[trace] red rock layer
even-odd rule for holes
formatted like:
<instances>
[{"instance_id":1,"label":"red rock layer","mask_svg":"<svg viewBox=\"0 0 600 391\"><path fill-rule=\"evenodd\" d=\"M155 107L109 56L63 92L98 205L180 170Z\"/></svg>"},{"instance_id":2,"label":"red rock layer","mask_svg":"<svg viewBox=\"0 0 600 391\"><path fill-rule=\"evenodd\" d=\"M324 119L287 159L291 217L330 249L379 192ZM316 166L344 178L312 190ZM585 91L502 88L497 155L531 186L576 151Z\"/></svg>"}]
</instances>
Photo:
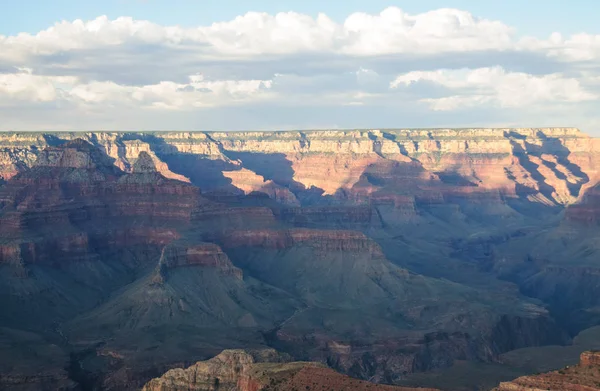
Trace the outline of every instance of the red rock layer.
<instances>
[{"instance_id":1,"label":"red rock layer","mask_svg":"<svg viewBox=\"0 0 600 391\"><path fill-rule=\"evenodd\" d=\"M93 259L98 256L97 250L139 245L163 245L180 237L177 226L189 223L202 201L197 188L183 182L168 180L157 173L150 157L142 153L131 174L125 174L112 165L109 158L84 140L75 140L60 147L51 147L41 152L35 167L14 177L0 189L0 263L25 264L64 262Z\"/></svg>"},{"instance_id":2,"label":"red rock layer","mask_svg":"<svg viewBox=\"0 0 600 391\"><path fill-rule=\"evenodd\" d=\"M578 203L569 206L566 211L565 216L566 220L580 223L595 224L600 221L600 186L595 186L588 189Z\"/></svg>"},{"instance_id":3,"label":"red rock layer","mask_svg":"<svg viewBox=\"0 0 600 391\"><path fill-rule=\"evenodd\" d=\"M82 223L99 219L110 220L125 217L137 217L147 220L165 219L185 221L189 222L200 201L199 189L181 182L166 180L158 174L156 178L134 173L125 175L112 167L92 163L85 153L77 150L78 146L73 148L67 147L62 155L56 150L47 158L40 158L42 164L44 159L48 160L48 165L39 165L15 177L0 190L0 207L4 208L0 220L0 230L10 232L16 229L38 229L52 225L67 227L75 223Z\"/></svg>"},{"instance_id":4,"label":"red rock layer","mask_svg":"<svg viewBox=\"0 0 600 391\"><path fill-rule=\"evenodd\" d=\"M347 391L361 391L365 390L382 391L437 391L429 388L411 388L376 384L352 378L338 373L330 369L316 366L306 366L294 374L282 380L280 384L266 387L262 389L266 391L303 390L324 390Z\"/></svg>"},{"instance_id":5,"label":"red rock layer","mask_svg":"<svg viewBox=\"0 0 600 391\"><path fill-rule=\"evenodd\" d=\"M437 391L432 389L420 389L381 385L355 379L340 374L320 364L307 362L285 362L284 358L268 351L260 351L252 355L241 350L227 350L212 359L198 363L186 369L172 369L159 378L153 379L144 386L143 391L212 391L217 387L234 391L277 391L310 390L359 391L365 390L384 391Z\"/></svg>"},{"instance_id":6,"label":"red rock layer","mask_svg":"<svg viewBox=\"0 0 600 391\"><path fill-rule=\"evenodd\" d=\"M573 203L586 189L595 185L600 179L600 142L572 128L519 128L515 129L417 129L290 132L241 132L237 133L167 132L156 134L98 132L94 133L8 134L0 137L0 176L8 177L31 166L50 139L58 141L82 137L101 147L106 155L114 159L114 165L128 172L142 152L148 154L161 174L168 178L203 182L198 184L211 191L225 187L237 188L247 194L254 191L261 192L286 205L297 205L300 199L299 190L313 188L339 200L354 202L368 202L379 189L388 194L390 187L403 185L407 192L399 193L415 197L419 190L419 184L440 179L445 183L442 194L456 187L472 186L508 197L528 197L535 202L565 205ZM369 183L363 179L365 173L383 176L384 183ZM212 167L201 175L196 172L202 167ZM398 168L385 173L395 163Z\"/></svg>"},{"instance_id":7,"label":"red rock layer","mask_svg":"<svg viewBox=\"0 0 600 391\"><path fill-rule=\"evenodd\" d=\"M16 242L0 244L0 264L4 263L17 265L28 264L54 264L60 260L60 263L94 259L98 256L92 248L122 248L145 244L163 246L179 238L180 234L173 229L161 228L139 227L141 228L117 229L91 235L87 233L77 233L40 238L26 239Z\"/></svg>"},{"instance_id":8,"label":"red rock layer","mask_svg":"<svg viewBox=\"0 0 600 391\"><path fill-rule=\"evenodd\" d=\"M239 268L234 267L229 258L222 250L219 246L211 243L202 243L187 246L180 244L172 244L164 248L159 262L169 268L192 267L205 267L218 269L222 274L233 275L240 279L242 278L242 272Z\"/></svg>"},{"instance_id":9,"label":"red rock layer","mask_svg":"<svg viewBox=\"0 0 600 391\"><path fill-rule=\"evenodd\" d=\"M598 367L600 370L600 352L595 352L589 351L581 354L580 359L580 366L585 367Z\"/></svg>"},{"instance_id":10,"label":"red rock layer","mask_svg":"<svg viewBox=\"0 0 600 391\"><path fill-rule=\"evenodd\" d=\"M194 213L192 218L194 222L210 224L210 229L212 232L239 227L267 226L275 224L275 217L271 209L264 207L228 207L216 204L206 204L199 207Z\"/></svg>"},{"instance_id":11,"label":"red rock layer","mask_svg":"<svg viewBox=\"0 0 600 391\"><path fill-rule=\"evenodd\" d=\"M318 230L314 229L292 229L288 230L242 230L230 232L222 236L222 241L225 247L233 248L236 247L261 247L273 249L282 249L289 248L296 245L305 245L328 251L368 251L374 255L383 256L380 248L376 243L361 232L351 231Z\"/></svg>"}]
</instances>

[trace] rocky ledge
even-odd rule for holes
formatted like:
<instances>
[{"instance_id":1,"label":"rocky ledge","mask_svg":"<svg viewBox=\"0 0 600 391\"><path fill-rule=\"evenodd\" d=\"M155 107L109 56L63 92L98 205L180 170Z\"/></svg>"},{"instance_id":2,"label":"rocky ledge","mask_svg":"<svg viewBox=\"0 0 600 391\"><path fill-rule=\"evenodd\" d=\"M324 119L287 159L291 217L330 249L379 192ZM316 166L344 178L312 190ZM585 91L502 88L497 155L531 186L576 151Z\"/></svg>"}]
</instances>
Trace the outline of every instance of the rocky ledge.
<instances>
[{"instance_id":1,"label":"rocky ledge","mask_svg":"<svg viewBox=\"0 0 600 391\"><path fill-rule=\"evenodd\" d=\"M226 247L230 248L241 247L259 247L277 249L284 249L292 247L296 245L304 245L323 250L332 251L366 251L374 255L383 256L381 249L375 242L364 234L358 231L336 230L324 230L296 228L285 230L241 230L229 232L222 237L222 241Z\"/></svg>"},{"instance_id":2,"label":"rocky ledge","mask_svg":"<svg viewBox=\"0 0 600 391\"><path fill-rule=\"evenodd\" d=\"M272 349L257 351L227 350L207 361L199 362L186 369L172 369L159 378L153 379L144 386L143 391L213 391L219 389L234 391L271 391L316 390L356 391L369 389L375 391L436 391L432 389L419 389L380 385L358 380L337 373L321 364L308 362L290 362L288 356L279 354Z\"/></svg>"},{"instance_id":3,"label":"rocky ledge","mask_svg":"<svg viewBox=\"0 0 600 391\"><path fill-rule=\"evenodd\" d=\"M501 383L494 391L593 391L600 390L600 352L589 352L582 353L579 364L574 366L570 366L560 370L538 375L527 376L521 377L513 381Z\"/></svg>"},{"instance_id":4,"label":"rocky ledge","mask_svg":"<svg viewBox=\"0 0 600 391\"><path fill-rule=\"evenodd\" d=\"M200 267L213 268L225 275L232 275L242 280L243 274L241 270L233 265L228 257L219 246L211 243L202 243L191 245L187 245L179 243L174 243L168 245L163 248L159 262L157 275L155 281L160 282L164 280L167 276L169 269L185 267Z\"/></svg>"}]
</instances>

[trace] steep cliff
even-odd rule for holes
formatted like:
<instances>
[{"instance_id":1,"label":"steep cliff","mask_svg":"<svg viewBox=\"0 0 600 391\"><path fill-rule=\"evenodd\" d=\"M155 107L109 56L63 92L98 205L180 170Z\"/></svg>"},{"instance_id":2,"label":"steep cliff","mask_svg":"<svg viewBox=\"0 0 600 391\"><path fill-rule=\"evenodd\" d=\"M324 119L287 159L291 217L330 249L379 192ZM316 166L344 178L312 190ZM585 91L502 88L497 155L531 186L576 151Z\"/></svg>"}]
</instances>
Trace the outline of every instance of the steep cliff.
<instances>
[{"instance_id":1,"label":"steep cliff","mask_svg":"<svg viewBox=\"0 0 600 391\"><path fill-rule=\"evenodd\" d=\"M574 222L595 225L600 221L600 185L596 185L586 189L582 194L578 203L569 206L566 210L565 220Z\"/></svg>"},{"instance_id":2,"label":"steep cliff","mask_svg":"<svg viewBox=\"0 0 600 391\"><path fill-rule=\"evenodd\" d=\"M157 171L152 157L142 150L128 173L121 171L106 154L86 141L77 139L42 150L32 168L16 174L0 189L0 299L3 309L0 319L1 326L14 329L11 338L26 330L33 333L39 351L55 345L54 360L23 353L14 340L0 355L19 357L14 364L2 369L0 386L27 389L51 389L58 384L84 385L94 381L116 389L136 387L146 380L144 372L155 367L178 361L180 357L201 358L214 351L210 346L214 342L221 348L238 341L230 335L237 328L252 330L238 333L240 338L260 342L255 334L257 327L269 328L293 312L298 304L286 295L255 282L243 283L242 274L217 245L183 237L192 225L203 224L214 230L215 215L228 216L242 224L249 208L240 208L221 206L200 196L200 190L187 183L166 178ZM154 344L160 328L171 324L189 339L194 332L203 337L197 344L189 342L170 356L164 352L138 356L131 351L132 343L140 347ZM87 374L79 365L98 369ZM188 353L200 345L197 356ZM30 368L40 367L39 374L31 373Z\"/></svg>"},{"instance_id":3,"label":"steep cliff","mask_svg":"<svg viewBox=\"0 0 600 391\"><path fill-rule=\"evenodd\" d=\"M318 190L324 196L356 201L365 195L364 184L358 194L353 188L362 181L374 186L373 190L394 184L369 181L368 171L380 172L392 161L402 167L402 177L409 176L416 186L442 186L442 196L448 190L470 186L485 192L498 193L508 197L524 196L541 203L564 205L574 202L585 188L598 181L598 142L575 129L570 128L488 129L384 130L208 133L200 132L7 134L0 137L2 176L5 180L33 164L36 155L45 147L76 138L83 138L100 147L115 160L115 165L127 171L131 169L141 151L151 155L160 173L169 178L190 181L207 190L223 188L262 192L289 205L310 196L310 189ZM203 168L201 176L196 168Z\"/></svg>"}]
</instances>

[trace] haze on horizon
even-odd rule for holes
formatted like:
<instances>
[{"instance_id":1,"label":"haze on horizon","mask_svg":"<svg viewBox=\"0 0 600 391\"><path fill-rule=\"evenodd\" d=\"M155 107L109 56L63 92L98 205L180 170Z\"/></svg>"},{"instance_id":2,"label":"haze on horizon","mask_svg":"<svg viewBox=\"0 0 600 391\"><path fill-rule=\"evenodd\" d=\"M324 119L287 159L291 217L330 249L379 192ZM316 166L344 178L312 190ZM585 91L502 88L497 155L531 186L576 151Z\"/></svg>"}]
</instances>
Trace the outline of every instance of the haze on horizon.
<instances>
[{"instance_id":1,"label":"haze on horizon","mask_svg":"<svg viewBox=\"0 0 600 391\"><path fill-rule=\"evenodd\" d=\"M192 1L112 0L92 5L64 0L48 4L38 1L6 2L0 21L0 130L273 130L327 128L526 127L531 126L573 126L593 135L600 136L600 31L592 16L600 13L600 4L581 0L570 3L531 1L522 6L514 0L495 5L463 1L421 1L418 6L406 1L349 1L342 5L289 1L223 1L205 6Z\"/></svg>"}]
</instances>

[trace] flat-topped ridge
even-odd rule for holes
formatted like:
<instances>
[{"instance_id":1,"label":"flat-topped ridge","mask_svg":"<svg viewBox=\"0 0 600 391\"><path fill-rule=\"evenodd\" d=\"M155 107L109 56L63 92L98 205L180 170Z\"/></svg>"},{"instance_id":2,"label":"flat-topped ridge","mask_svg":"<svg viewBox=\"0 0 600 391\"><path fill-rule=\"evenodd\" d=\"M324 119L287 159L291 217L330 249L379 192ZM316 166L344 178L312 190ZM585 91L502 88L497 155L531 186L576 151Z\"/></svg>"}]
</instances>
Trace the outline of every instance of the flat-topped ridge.
<instances>
[{"instance_id":1,"label":"flat-topped ridge","mask_svg":"<svg viewBox=\"0 0 600 391\"><path fill-rule=\"evenodd\" d=\"M95 147L119 169L127 173L133 172L135 177L127 177L122 181L152 182L157 173L167 178L191 183L207 192L262 193L277 201L291 206L301 204L302 196L311 197L308 190L322 191L322 195L363 202L393 192L402 192L394 183L413 184L401 187L415 193L428 186L439 174L442 182L469 183L487 191L492 189L502 195L529 197L542 203L566 205L575 202L585 189L596 184L599 177L600 139L593 138L572 127L528 128L347 129L339 130L210 132L206 131L112 132L0 133L0 179L7 180L33 166L37 161L56 164L87 165L82 152L66 147L71 154L64 159L57 155L64 150L57 147L78 139Z\"/></svg>"},{"instance_id":2,"label":"flat-topped ridge","mask_svg":"<svg viewBox=\"0 0 600 391\"><path fill-rule=\"evenodd\" d=\"M523 127L521 128L393 128L337 129L284 130L262 131L211 131L207 130L189 131L106 131L102 130L94 131L63 131L33 132L0 132L0 139L7 139L17 140L25 138L29 141L39 141L39 137L46 135L69 139L92 135L112 135L116 136L129 135L150 135L167 137L178 135L182 136L213 139L236 138L272 137L291 138L306 136L366 136L370 134L385 134L402 135L406 137L435 135L436 136L455 136L485 134L490 135L504 136L508 133L512 133L529 136L534 136L540 132L547 136L581 136L586 135L580 129L573 127Z\"/></svg>"}]
</instances>

